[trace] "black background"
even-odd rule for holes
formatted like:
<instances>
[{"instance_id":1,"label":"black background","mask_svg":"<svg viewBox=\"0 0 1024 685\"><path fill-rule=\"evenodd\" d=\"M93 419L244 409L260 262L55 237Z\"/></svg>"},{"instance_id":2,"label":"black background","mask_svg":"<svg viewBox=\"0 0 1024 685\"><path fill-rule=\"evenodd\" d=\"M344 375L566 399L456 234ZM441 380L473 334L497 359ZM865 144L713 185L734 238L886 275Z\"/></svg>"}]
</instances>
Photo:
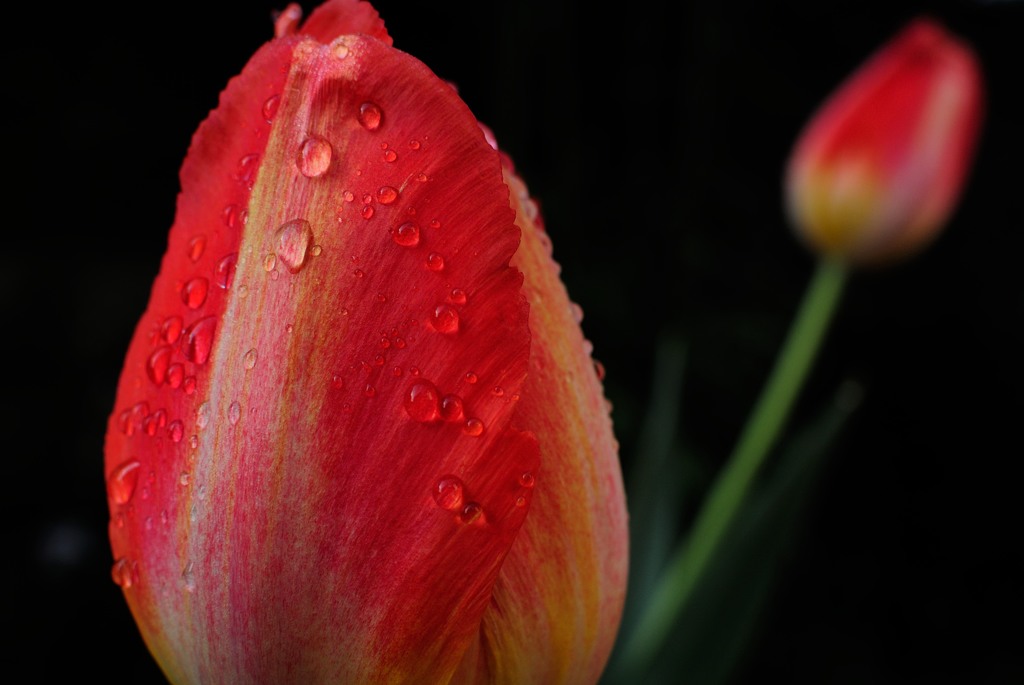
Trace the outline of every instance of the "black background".
<instances>
[{"instance_id":1,"label":"black background","mask_svg":"<svg viewBox=\"0 0 1024 685\"><path fill-rule=\"evenodd\" d=\"M627 470L650 390L654 344L667 331L684 336L689 348L682 428L714 467L727 454L774 356L814 263L791 236L781 209L781 168L798 130L828 91L913 16L927 12L975 45L985 71L989 107L974 171L948 230L925 253L892 269L855 273L793 421L798 422L848 377L863 384L865 401L817 488L801 539L737 676L744 683L775 675L796 682L1024 682L1019 420L1024 296L1020 274L1024 227L1023 2L762 2L599 5L564 1L406 3L376 2L398 47L418 57L455 85L479 118L491 126L540 202L569 293L585 310L584 330L607 369L606 387ZM203 4L24 6L6 11L4 201L9 208L3 245L3 436L7 447L2 514L6 545L2 596L8 668L27 667L30 682L59 682L72 675L135 683L162 682L111 578L101 444L124 352L145 305L173 217L178 171L192 134L228 80L272 32L270 12L283 4L256 0Z\"/></svg>"}]
</instances>

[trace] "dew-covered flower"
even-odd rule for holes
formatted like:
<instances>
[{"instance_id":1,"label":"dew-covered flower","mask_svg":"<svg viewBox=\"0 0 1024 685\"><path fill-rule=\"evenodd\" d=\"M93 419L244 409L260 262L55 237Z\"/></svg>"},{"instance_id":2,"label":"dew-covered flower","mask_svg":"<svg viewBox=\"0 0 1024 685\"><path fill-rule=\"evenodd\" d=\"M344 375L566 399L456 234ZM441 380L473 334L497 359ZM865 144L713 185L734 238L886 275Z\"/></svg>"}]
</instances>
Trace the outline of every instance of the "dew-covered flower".
<instances>
[{"instance_id":1,"label":"dew-covered flower","mask_svg":"<svg viewBox=\"0 0 1024 685\"><path fill-rule=\"evenodd\" d=\"M281 12L273 39L259 49L195 135L181 172L182 187L162 266L127 353L104 446L114 576L154 658L173 683L595 683L603 670L618 628L627 574L626 512L616 443L598 372L555 264L535 201L453 88L416 59L394 47L376 11L364 1L329 0L304 21L296 5Z\"/></svg>"}]
</instances>

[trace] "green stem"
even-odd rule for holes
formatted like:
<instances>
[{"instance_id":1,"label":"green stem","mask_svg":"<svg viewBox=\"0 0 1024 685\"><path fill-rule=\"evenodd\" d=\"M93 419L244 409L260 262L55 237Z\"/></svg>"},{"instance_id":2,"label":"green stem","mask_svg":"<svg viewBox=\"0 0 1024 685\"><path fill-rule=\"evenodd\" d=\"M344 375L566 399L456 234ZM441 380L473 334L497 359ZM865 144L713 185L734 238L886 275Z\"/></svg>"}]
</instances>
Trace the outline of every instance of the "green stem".
<instances>
[{"instance_id":1,"label":"green stem","mask_svg":"<svg viewBox=\"0 0 1024 685\"><path fill-rule=\"evenodd\" d=\"M822 259L819 263L767 382L728 461L708 494L685 543L675 551L653 592L622 652L619 671L628 678L625 682L634 682L661 647L739 509L758 471L777 439L819 348L840 296L847 272L845 266L838 261Z\"/></svg>"}]
</instances>

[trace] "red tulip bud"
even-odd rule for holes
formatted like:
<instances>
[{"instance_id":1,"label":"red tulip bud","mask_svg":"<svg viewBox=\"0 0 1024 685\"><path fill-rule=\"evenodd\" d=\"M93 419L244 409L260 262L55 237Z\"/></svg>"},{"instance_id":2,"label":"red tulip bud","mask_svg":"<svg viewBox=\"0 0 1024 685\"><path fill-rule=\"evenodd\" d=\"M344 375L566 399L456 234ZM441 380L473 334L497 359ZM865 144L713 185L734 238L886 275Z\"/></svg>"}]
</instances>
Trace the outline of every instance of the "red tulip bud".
<instances>
[{"instance_id":1,"label":"red tulip bud","mask_svg":"<svg viewBox=\"0 0 1024 685\"><path fill-rule=\"evenodd\" d=\"M415 58L395 49L373 7L357 0L328 0L304 22L294 5L276 19L276 38L260 48L195 135L181 172L182 189L161 270L128 351L104 448L114 576L153 656L173 683L596 683L617 632L626 583L626 513L616 444L598 373L555 265L534 201L455 91Z\"/></svg>"},{"instance_id":2,"label":"red tulip bud","mask_svg":"<svg viewBox=\"0 0 1024 685\"><path fill-rule=\"evenodd\" d=\"M889 262L916 252L932 240L948 219L962 191L976 145L983 109L982 80L978 63L971 49L932 20L922 18L913 22L866 63L824 104L799 138L789 162L785 184L790 218L802 239L816 252L857 264Z\"/></svg>"}]
</instances>

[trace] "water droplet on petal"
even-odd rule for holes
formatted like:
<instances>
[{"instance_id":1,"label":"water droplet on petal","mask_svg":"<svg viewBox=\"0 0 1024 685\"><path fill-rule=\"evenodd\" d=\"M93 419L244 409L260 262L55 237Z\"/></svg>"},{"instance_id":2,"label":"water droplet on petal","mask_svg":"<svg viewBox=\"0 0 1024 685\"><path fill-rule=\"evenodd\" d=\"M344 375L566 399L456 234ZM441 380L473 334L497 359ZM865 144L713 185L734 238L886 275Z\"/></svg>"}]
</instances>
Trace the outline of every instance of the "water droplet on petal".
<instances>
[{"instance_id":1,"label":"water droplet on petal","mask_svg":"<svg viewBox=\"0 0 1024 685\"><path fill-rule=\"evenodd\" d=\"M199 308L205 303L207 296L209 283L207 278L203 277L197 277L186 282L181 291L181 296L182 300L187 307L194 310Z\"/></svg>"},{"instance_id":2,"label":"water droplet on petal","mask_svg":"<svg viewBox=\"0 0 1024 685\"><path fill-rule=\"evenodd\" d=\"M359 121L364 128L370 131L376 130L381 126L383 114L379 106L371 102L365 102L360 106L358 117Z\"/></svg>"},{"instance_id":3,"label":"water droplet on petal","mask_svg":"<svg viewBox=\"0 0 1024 685\"><path fill-rule=\"evenodd\" d=\"M494 386L492 389L492 394L496 397L502 397L504 394L504 389L500 386Z\"/></svg>"},{"instance_id":4,"label":"water droplet on petal","mask_svg":"<svg viewBox=\"0 0 1024 685\"><path fill-rule=\"evenodd\" d=\"M174 344L182 332L183 324L182 318L178 316L170 316L161 324L161 336L166 343L170 344Z\"/></svg>"},{"instance_id":5,"label":"water droplet on petal","mask_svg":"<svg viewBox=\"0 0 1024 685\"><path fill-rule=\"evenodd\" d=\"M165 410L161 408L157 410L151 415L146 417L144 421L144 428L146 433L151 437L156 435L157 430L166 426L167 421L166 417L167 415Z\"/></svg>"},{"instance_id":6,"label":"water droplet on petal","mask_svg":"<svg viewBox=\"0 0 1024 685\"><path fill-rule=\"evenodd\" d=\"M249 349L244 356L243 361L244 368L247 370L251 370L255 366L257 359L257 350L254 348Z\"/></svg>"},{"instance_id":7,"label":"water droplet on petal","mask_svg":"<svg viewBox=\"0 0 1024 685\"><path fill-rule=\"evenodd\" d=\"M393 186L381 186L377 192L377 199L380 204L389 205L393 203L397 200L399 193Z\"/></svg>"},{"instance_id":8,"label":"water droplet on petal","mask_svg":"<svg viewBox=\"0 0 1024 685\"><path fill-rule=\"evenodd\" d=\"M119 558L113 565L111 573L113 581L123 589L131 588L135 583L137 579L137 562L131 562L126 558Z\"/></svg>"},{"instance_id":9,"label":"water droplet on petal","mask_svg":"<svg viewBox=\"0 0 1024 685\"><path fill-rule=\"evenodd\" d=\"M303 219L296 219L285 224L278 230L276 243L277 247L277 256L290 272L296 273L302 269L306 262L307 254L313 239L311 223Z\"/></svg>"},{"instance_id":10,"label":"water droplet on petal","mask_svg":"<svg viewBox=\"0 0 1024 685\"><path fill-rule=\"evenodd\" d=\"M259 155L254 153L243 156L239 161L236 170L236 177L238 181L248 186L252 184L258 167Z\"/></svg>"},{"instance_id":11,"label":"water droplet on petal","mask_svg":"<svg viewBox=\"0 0 1024 685\"><path fill-rule=\"evenodd\" d=\"M445 421L454 422L460 421L464 418L463 401L459 396L452 394L446 396L441 400L440 407L440 415Z\"/></svg>"},{"instance_id":12,"label":"water droplet on petal","mask_svg":"<svg viewBox=\"0 0 1024 685\"><path fill-rule=\"evenodd\" d=\"M203 236L195 236L189 241L188 252L189 259L193 262L197 262L201 257L205 249L206 243L206 238Z\"/></svg>"},{"instance_id":13,"label":"water droplet on petal","mask_svg":"<svg viewBox=\"0 0 1024 685\"><path fill-rule=\"evenodd\" d=\"M408 145L411 150L416 150L420 149L421 145L419 141L415 139L413 139L409 141Z\"/></svg>"},{"instance_id":14,"label":"water droplet on petal","mask_svg":"<svg viewBox=\"0 0 1024 685\"><path fill-rule=\"evenodd\" d=\"M453 475L447 475L440 478L436 483L433 490L433 497L438 506L448 511L455 511L460 510L463 506L463 483L459 478Z\"/></svg>"},{"instance_id":15,"label":"water droplet on petal","mask_svg":"<svg viewBox=\"0 0 1024 685\"><path fill-rule=\"evenodd\" d=\"M482 507L477 502L469 502L464 506L460 515L460 521L464 524L470 524L481 525L485 522Z\"/></svg>"},{"instance_id":16,"label":"water droplet on petal","mask_svg":"<svg viewBox=\"0 0 1024 685\"><path fill-rule=\"evenodd\" d=\"M109 498L117 505L123 505L130 501L137 484L140 462L134 458L124 462L114 469L110 475L107 482Z\"/></svg>"},{"instance_id":17,"label":"water droplet on petal","mask_svg":"<svg viewBox=\"0 0 1024 685\"><path fill-rule=\"evenodd\" d=\"M441 227L441 223L437 218L433 219L429 222L429 226L434 229L438 229Z\"/></svg>"},{"instance_id":18,"label":"water droplet on petal","mask_svg":"<svg viewBox=\"0 0 1024 685\"><path fill-rule=\"evenodd\" d=\"M534 487L535 483L535 478L531 472L528 471L523 473L519 477L519 483L524 487L530 488Z\"/></svg>"},{"instance_id":19,"label":"water droplet on petal","mask_svg":"<svg viewBox=\"0 0 1024 685\"><path fill-rule=\"evenodd\" d=\"M239 222L239 210L238 205L232 204L225 207L221 216L224 220L224 225L230 228L235 228Z\"/></svg>"},{"instance_id":20,"label":"water droplet on petal","mask_svg":"<svg viewBox=\"0 0 1024 685\"><path fill-rule=\"evenodd\" d=\"M170 438L173 443L180 443L183 437L183 423L179 420L175 420L170 423L168 427L168 433Z\"/></svg>"},{"instance_id":21,"label":"water droplet on petal","mask_svg":"<svg viewBox=\"0 0 1024 685\"><path fill-rule=\"evenodd\" d=\"M268 272L272 272L276 268L277 258L276 254L272 253L268 253L264 258L263 264L264 270Z\"/></svg>"},{"instance_id":22,"label":"water droplet on petal","mask_svg":"<svg viewBox=\"0 0 1024 685\"><path fill-rule=\"evenodd\" d=\"M186 395L192 395L196 390L197 386L197 382L195 376L186 376L183 382L182 388Z\"/></svg>"},{"instance_id":23,"label":"water droplet on petal","mask_svg":"<svg viewBox=\"0 0 1024 685\"><path fill-rule=\"evenodd\" d=\"M468 418L463 426L463 432L468 435L476 437L482 434L484 430L484 423L478 418Z\"/></svg>"},{"instance_id":24,"label":"water droplet on petal","mask_svg":"<svg viewBox=\"0 0 1024 685\"><path fill-rule=\"evenodd\" d=\"M435 252L431 252L426 259L426 264L429 269L436 272L444 269L445 263L443 256Z\"/></svg>"},{"instance_id":25,"label":"water droplet on petal","mask_svg":"<svg viewBox=\"0 0 1024 685\"><path fill-rule=\"evenodd\" d=\"M229 406L228 415L229 421L231 425L236 425L240 419L241 413L241 409L239 401L233 401Z\"/></svg>"},{"instance_id":26,"label":"water droplet on petal","mask_svg":"<svg viewBox=\"0 0 1024 685\"><path fill-rule=\"evenodd\" d=\"M340 59L344 59L348 57L350 50L343 37L335 40L331 45L331 51L335 58Z\"/></svg>"},{"instance_id":27,"label":"water droplet on petal","mask_svg":"<svg viewBox=\"0 0 1024 685\"><path fill-rule=\"evenodd\" d=\"M170 363L173 348L169 345L163 345L152 352L147 361L146 366L146 371L148 376L153 383L158 386L162 384L166 379Z\"/></svg>"},{"instance_id":28,"label":"water droplet on petal","mask_svg":"<svg viewBox=\"0 0 1024 685\"><path fill-rule=\"evenodd\" d=\"M391 233L391 237L399 246L410 248L420 244L420 228L414 221L407 221L397 226Z\"/></svg>"},{"instance_id":29,"label":"water droplet on petal","mask_svg":"<svg viewBox=\"0 0 1024 685\"><path fill-rule=\"evenodd\" d=\"M296 162L300 173L309 178L316 178L326 173L332 161L333 149L329 141L319 136L311 136L304 141L300 147Z\"/></svg>"},{"instance_id":30,"label":"water droplet on petal","mask_svg":"<svg viewBox=\"0 0 1024 685\"><path fill-rule=\"evenodd\" d=\"M190 361L200 365L206 362L212 349L217 320L215 316L207 316L193 323L184 333L181 344L181 349L184 356Z\"/></svg>"},{"instance_id":31,"label":"water droplet on petal","mask_svg":"<svg viewBox=\"0 0 1024 685\"><path fill-rule=\"evenodd\" d=\"M449 300L455 304L462 305L467 302L467 296L464 290L460 288L453 288L449 295Z\"/></svg>"},{"instance_id":32,"label":"water droplet on petal","mask_svg":"<svg viewBox=\"0 0 1024 685\"><path fill-rule=\"evenodd\" d=\"M189 472L185 471L180 474L179 479L179 484L183 487L188 487L191 481L191 476Z\"/></svg>"},{"instance_id":33,"label":"water droplet on petal","mask_svg":"<svg viewBox=\"0 0 1024 685\"><path fill-rule=\"evenodd\" d=\"M458 332L459 328L459 316L457 311L453 308L445 304L440 304L434 310L431 315L431 323L437 331L446 334L453 334Z\"/></svg>"},{"instance_id":34,"label":"water droplet on petal","mask_svg":"<svg viewBox=\"0 0 1024 685\"><path fill-rule=\"evenodd\" d=\"M119 420L122 433L130 437L141 428L144 418L149 415L149 406L147 402L143 401L136 404L122 412L119 416Z\"/></svg>"},{"instance_id":35,"label":"water droplet on petal","mask_svg":"<svg viewBox=\"0 0 1024 685\"><path fill-rule=\"evenodd\" d=\"M237 257L237 253L230 253L219 260L215 268L215 283L222 289L228 289L232 284L236 268Z\"/></svg>"},{"instance_id":36,"label":"water droplet on petal","mask_svg":"<svg viewBox=\"0 0 1024 685\"><path fill-rule=\"evenodd\" d=\"M278 93L269 97L264 103L262 107L262 113L267 123L271 123L275 116L280 106L281 97Z\"/></svg>"},{"instance_id":37,"label":"water droplet on petal","mask_svg":"<svg viewBox=\"0 0 1024 685\"><path fill-rule=\"evenodd\" d=\"M168 384L172 389L176 389L180 387L184 379L184 368L182 364L178 363L174 363L168 367L166 380Z\"/></svg>"},{"instance_id":38,"label":"water droplet on petal","mask_svg":"<svg viewBox=\"0 0 1024 685\"><path fill-rule=\"evenodd\" d=\"M370 220L374 215L375 211L372 205L365 205L361 211L361 216L365 219Z\"/></svg>"},{"instance_id":39,"label":"water droplet on petal","mask_svg":"<svg viewBox=\"0 0 1024 685\"><path fill-rule=\"evenodd\" d=\"M436 420L439 415L439 400L437 388L429 381L423 380L412 384L406 394L404 402L404 408L411 418L420 422L430 422Z\"/></svg>"},{"instance_id":40,"label":"water droplet on petal","mask_svg":"<svg viewBox=\"0 0 1024 685\"><path fill-rule=\"evenodd\" d=\"M203 430L208 425L211 411L209 402L204 402L196 409L196 425L198 430Z\"/></svg>"},{"instance_id":41,"label":"water droplet on petal","mask_svg":"<svg viewBox=\"0 0 1024 685\"><path fill-rule=\"evenodd\" d=\"M478 377L475 373L471 372L467 372L465 375L466 382L470 384L474 384L478 381Z\"/></svg>"}]
</instances>

